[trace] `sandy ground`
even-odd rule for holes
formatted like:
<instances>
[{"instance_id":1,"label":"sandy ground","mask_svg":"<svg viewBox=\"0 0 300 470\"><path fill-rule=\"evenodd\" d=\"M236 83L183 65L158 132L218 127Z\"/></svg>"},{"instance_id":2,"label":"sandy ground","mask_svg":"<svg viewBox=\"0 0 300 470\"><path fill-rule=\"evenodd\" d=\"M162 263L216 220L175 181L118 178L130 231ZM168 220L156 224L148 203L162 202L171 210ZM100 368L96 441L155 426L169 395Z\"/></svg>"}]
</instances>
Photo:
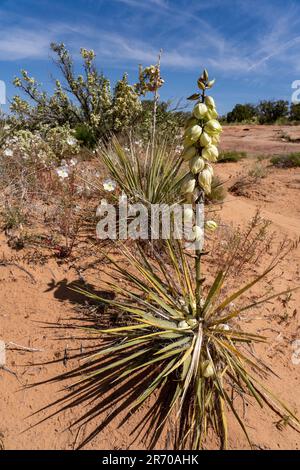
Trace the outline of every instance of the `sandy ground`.
<instances>
[{"instance_id":1,"label":"sandy ground","mask_svg":"<svg viewBox=\"0 0 300 470\"><path fill-rule=\"evenodd\" d=\"M31 427L38 419L29 415L58 398L62 384L55 383L29 388L27 386L68 370L74 362L67 360L77 348L85 348L86 344L75 338L76 333L50 326L81 321L78 306L84 304L84 299L75 295L68 288L79 279L78 263L60 263L54 258L47 259L43 264L29 260L30 248L16 252L8 247L6 236L2 234L0 240L0 338L6 343L7 351L6 369L0 369L0 448L11 449L74 449L89 430L88 426L80 429L69 429L70 424L81 410L67 411L35 427ZM228 193L221 212L222 224L246 224L259 207L263 216L271 221L278 240L286 236L297 240L300 234L300 170L267 168L265 176L239 196ZM296 292L286 306L281 299L268 304L250 319L251 329L263 332L269 339L269 343L258 348L259 355L270 364L279 377L271 377L267 385L296 411L300 409L300 366L292 363L293 341L300 338L299 314L300 294ZM300 128L288 127L233 126L226 127L223 135L222 148L248 151L253 157L236 163L218 165L217 171L228 188L245 176L256 162L255 155L300 151L300 144L282 141L282 131L286 132L295 138L300 137ZM299 434L289 428L278 425L276 416L249 404L244 411L251 439L256 447L262 449L299 449ZM146 448L147 444L130 432L139 420L139 415L134 416L131 423L118 427L122 414L111 422L87 447L95 449L131 449ZM279 290L300 284L300 250L298 246L284 261L274 285ZM230 418L230 449L248 448L246 440L235 421ZM105 267L100 265L84 272L85 281L99 288ZM45 364L62 358L66 360L50 364ZM207 447L215 448L214 440ZM256 266L253 270L259 272L261 266ZM45 417L47 412L42 412L39 417ZM165 447L162 441L158 447ZM104 417L109 416L110 409ZM267 167L267 161L262 164Z\"/></svg>"}]
</instances>

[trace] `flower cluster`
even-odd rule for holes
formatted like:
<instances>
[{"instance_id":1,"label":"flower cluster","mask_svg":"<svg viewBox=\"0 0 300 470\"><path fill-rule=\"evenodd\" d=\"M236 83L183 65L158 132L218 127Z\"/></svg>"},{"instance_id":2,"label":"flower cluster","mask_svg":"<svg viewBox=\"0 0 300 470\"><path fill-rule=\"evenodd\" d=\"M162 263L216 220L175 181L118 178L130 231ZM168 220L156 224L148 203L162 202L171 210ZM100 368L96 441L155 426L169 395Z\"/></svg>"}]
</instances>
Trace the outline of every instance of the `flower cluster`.
<instances>
[{"instance_id":1,"label":"flower cluster","mask_svg":"<svg viewBox=\"0 0 300 470\"><path fill-rule=\"evenodd\" d=\"M61 159L71 157L78 154L80 150L79 145L68 125L64 126L51 128L47 126L41 126L39 130L34 132L27 130L19 130L12 135L7 137L3 144L3 156L7 158L15 157L19 161L28 164L34 164L40 167L51 167Z\"/></svg>"},{"instance_id":2,"label":"flower cluster","mask_svg":"<svg viewBox=\"0 0 300 470\"><path fill-rule=\"evenodd\" d=\"M211 191L211 186L213 175L213 169L211 163L216 162L218 158L218 150L217 146L220 140L220 135L222 128L217 118L218 114L215 105L214 99L210 96L205 96L205 90L212 87L213 81L209 82L207 70L198 81L198 84L203 93L193 95L189 98L198 101L193 110L193 114L188 120L186 124L184 136L184 149L182 154L182 158L189 163L190 171L186 176L182 186L182 194L191 195L195 194L196 190L201 191L208 195Z\"/></svg>"},{"instance_id":3,"label":"flower cluster","mask_svg":"<svg viewBox=\"0 0 300 470\"><path fill-rule=\"evenodd\" d=\"M143 68L140 65L139 74L139 83L136 84L136 91L141 95L146 95L147 92L154 92L158 90L164 83L164 81L161 76L160 71L160 67L157 63L157 65L151 65L147 67Z\"/></svg>"}]
</instances>

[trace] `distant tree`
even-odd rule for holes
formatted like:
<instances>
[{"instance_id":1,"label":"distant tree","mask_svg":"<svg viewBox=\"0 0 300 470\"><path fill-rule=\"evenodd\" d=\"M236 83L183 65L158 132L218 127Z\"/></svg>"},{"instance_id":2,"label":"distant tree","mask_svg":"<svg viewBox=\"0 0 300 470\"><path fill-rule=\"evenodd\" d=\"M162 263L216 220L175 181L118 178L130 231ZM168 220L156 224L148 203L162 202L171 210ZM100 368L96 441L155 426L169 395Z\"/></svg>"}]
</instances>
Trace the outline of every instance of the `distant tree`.
<instances>
[{"instance_id":1,"label":"distant tree","mask_svg":"<svg viewBox=\"0 0 300 470\"><path fill-rule=\"evenodd\" d=\"M290 109L290 117L289 115L290 120L295 121L300 121L300 103L298 104L296 104L292 103Z\"/></svg>"},{"instance_id":2,"label":"distant tree","mask_svg":"<svg viewBox=\"0 0 300 470\"><path fill-rule=\"evenodd\" d=\"M273 101L269 101L265 100L260 102L257 107L257 111L259 122L262 124L270 124L275 122L279 119L286 118L288 117L289 110L289 106L288 101L281 100Z\"/></svg>"},{"instance_id":3,"label":"distant tree","mask_svg":"<svg viewBox=\"0 0 300 470\"><path fill-rule=\"evenodd\" d=\"M228 123L237 122L249 121L255 117L257 113L256 110L255 106L251 104L236 104L232 111L227 114L227 121Z\"/></svg>"}]
</instances>

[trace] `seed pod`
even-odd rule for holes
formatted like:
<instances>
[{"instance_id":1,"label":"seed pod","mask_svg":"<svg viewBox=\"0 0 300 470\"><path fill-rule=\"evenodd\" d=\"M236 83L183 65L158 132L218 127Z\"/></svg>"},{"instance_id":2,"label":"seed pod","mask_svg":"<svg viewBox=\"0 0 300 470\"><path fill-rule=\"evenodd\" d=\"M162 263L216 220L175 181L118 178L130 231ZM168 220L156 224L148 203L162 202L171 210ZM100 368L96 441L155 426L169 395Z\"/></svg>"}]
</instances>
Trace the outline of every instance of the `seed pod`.
<instances>
[{"instance_id":1,"label":"seed pod","mask_svg":"<svg viewBox=\"0 0 300 470\"><path fill-rule=\"evenodd\" d=\"M190 173L188 173L184 178L182 182L181 188L181 192L184 194L191 193L194 191L196 183L194 175Z\"/></svg>"},{"instance_id":2,"label":"seed pod","mask_svg":"<svg viewBox=\"0 0 300 470\"><path fill-rule=\"evenodd\" d=\"M222 128L220 124L217 120L213 119L211 120L210 120L205 124L204 131L211 136L218 134L222 131Z\"/></svg>"},{"instance_id":3,"label":"seed pod","mask_svg":"<svg viewBox=\"0 0 300 470\"><path fill-rule=\"evenodd\" d=\"M211 171L207 168L206 168L200 173L199 174L198 179L199 183L204 190L206 194L209 194L211 191L212 175Z\"/></svg>"},{"instance_id":4,"label":"seed pod","mask_svg":"<svg viewBox=\"0 0 300 470\"><path fill-rule=\"evenodd\" d=\"M193 174L197 174L204 169L205 165L205 161L199 155L195 155L189 162L190 169Z\"/></svg>"},{"instance_id":5,"label":"seed pod","mask_svg":"<svg viewBox=\"0 0 300 470\"><path fill-rule=\"evenodd\" d=\"M209 77L208 72L206 69L204 69L203 74L203 79L206 81L208 81Z\"/></svg>"},{"instance_id":6,"label":"seed pod","mask_svg":"<svg viewBox=\"0 0 300 470\"><path fill-rule=\"evenodd\" d=\"M209 220L205 222L205 228L213 232L214 231L218 228L218 224L214 221L213 220Z\"/></svg>"},{"instance_id":7,"label":"seed pod","mask_svg":"<svg viewBox=\"0 0 300 470\"><path fill-rule=\"evenodd\" d=\"M182 155L183 160L186 161L190 160L191 159L196 155L197 151L197 149L193 146L188 146L184 151Z\"/></svg>"},{"instance_id":8,"label":"seed pod","mask_svg":"<svg viewBox=\"0 0 300 470\"><path fill-rule=\"evenodd\" d=\"M206 114L208 111L208 110L207 106L203 103L198 103L194 108L193 112L194 116L198 119L203 119Z\"/></svg>"},{"instance_id":9,"label":"seed pod","mask_svg":"<svg viewBox=\"0 0 300 470\"><path fill-rule=\"evenodd\" d=\"M217 147L213 145L209 145L202 150L202 157L211 162L216 162L219 154L218 151Z\"/></svg>"},{"instance_id":10,"label":"seed pod","mask_svg":"<svg viewBox=\"0 0 300 470\"><path fill-rule=\"evenodd\" d=\"M195 143L200 137L202 132L202 130L201 126L197 125L193 125L193 126L188 128L185 132L185 138L191 142L191 143Z\"/></svg>"},{"instance_id":11,"label":"seed pod","mask_svg":"<svg viewBox=\"0 0 300 470\"><path fill-rule=\"evenodd\" d=\"M215 103L214 99L210 96L206 96L205 99L205 104L206 104L208 108L212 109L215 108Z\"/></svg>"},{"instance_id":12,"label":"seed pod","mask_svg":"<svg viewBox=\"0 0 300 470\"><path fill-rule=\"evenodd\" d=\"M212 139L206 132L202 132L200 139L200 143L202 147L205 147L211 144L212 140Z\"/></svg>"}]
</instances>

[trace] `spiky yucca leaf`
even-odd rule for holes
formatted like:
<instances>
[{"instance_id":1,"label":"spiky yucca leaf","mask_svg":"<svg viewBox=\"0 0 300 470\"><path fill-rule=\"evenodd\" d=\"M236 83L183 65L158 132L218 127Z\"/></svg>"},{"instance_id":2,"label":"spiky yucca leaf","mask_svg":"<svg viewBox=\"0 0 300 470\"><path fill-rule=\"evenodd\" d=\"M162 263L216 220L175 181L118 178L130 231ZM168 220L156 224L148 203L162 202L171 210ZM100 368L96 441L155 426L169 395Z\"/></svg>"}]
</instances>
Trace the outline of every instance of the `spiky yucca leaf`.
<instances>
[{"instance_id":1,"label":"spiky yucca leaf","mask_svg":"<svg viewBox=\"0 0 300 470\"><path fill-rule=\"evenodd\" d=\"M150 436L150 447L155 444L169 416L176 417L176 434L174 440L174 449L187 448L197 449L202 447L208 428L212 427L221 440L221 447L226 449L227 433L227 409L231 410L248 438L246 426L231 398L231 389L238 389L242 395L254 398L259 406L266 404L281 416L289 416L288 423L292 426L300 424L298 418L260 382L259 377L272 373L271 369L247 353L247 346L266 341L265 337L244 330L232 320L242 312L258 306L282 293L248 303L242 302L240 307L232 307L232 302L238 299L272 270L273 266L251 282L224 298L222 290L225 279L224 273L219 273L198 310L194 295L194 280L189 267L188 259L180 244L175 247L167 242L170 266L157 255L155 261L149 262L141 249L138 257L123 247L121 251L131 266L131 270L110 258L112 265L111 280L107 282L107 288L117 295L111 299L84 292L89 297L106 305L106 312L120 313L124 323L117 326L89 330L95 338L102 336L102 346L85 358L79 368L56 379L80 377L66 396L55 404L64 402L63 409L83 403L89 404L90 408L85 414L77 419L75 424L100 420L95 429L84 441L83 446L98 433L121 410L128 409L128 419L133 410L137 409L154 393L156 399L145 415L141 425ZM102 423L100 417L101 413L117 405L116 410Z\"/></svg>"},{"instance_id":2,"label":"spiky yucca leaf","mask_svg":"<svg viewBox=\"0 0 300 470\"><path fill-rule=\"evenodd\" d=\"M149 146L143 151L132 143L130 144L130 148L126 148L121 145L115 137L109 146L100 149L101 158L108 169L112 178L117 181L120 189L134 202L140 202L146 204L173 204L180 200L179 170L181 165L181 160L171 147L165 143L160 143L155 145L154 150Z\"/></svg>"}]
</instances>

